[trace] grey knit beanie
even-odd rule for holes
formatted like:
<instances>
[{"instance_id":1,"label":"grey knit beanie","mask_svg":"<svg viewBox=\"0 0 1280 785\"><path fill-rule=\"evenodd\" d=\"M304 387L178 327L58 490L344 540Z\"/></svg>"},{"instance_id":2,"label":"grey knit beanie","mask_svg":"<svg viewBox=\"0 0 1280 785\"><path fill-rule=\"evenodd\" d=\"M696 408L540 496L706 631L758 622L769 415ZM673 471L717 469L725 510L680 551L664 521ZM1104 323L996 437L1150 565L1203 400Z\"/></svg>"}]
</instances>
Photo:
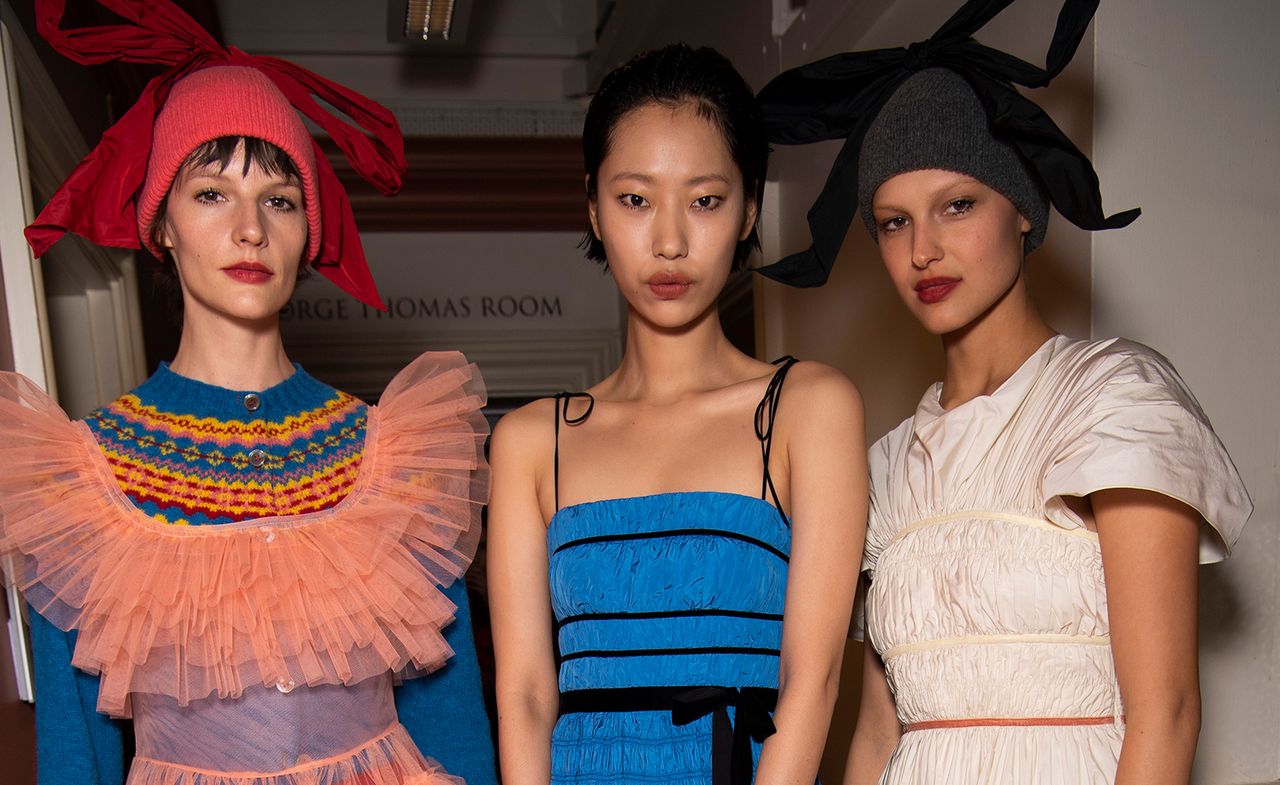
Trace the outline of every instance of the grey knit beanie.
<instances>
[{"instance_id":1,"label":"grey knit beanie","mask_svg":"<svg viewBox=\"0 0 1280 785\"><path fill-rule=\"evenodd\" d=\"M1048 222L1048 197L1011 146L991 133L987 113L967 81L959 73L943 68L930 68L914 74L898 87L869 127L864 138L859 159L858 186L858 209L873 238L877 233L872 207L873 196L882 183L901 173L925 169L941 169L969 175L1006 197L1032 226L1024 241L1024 253L1029 253L1043 242Z\"/></svg>"}]
</instances>

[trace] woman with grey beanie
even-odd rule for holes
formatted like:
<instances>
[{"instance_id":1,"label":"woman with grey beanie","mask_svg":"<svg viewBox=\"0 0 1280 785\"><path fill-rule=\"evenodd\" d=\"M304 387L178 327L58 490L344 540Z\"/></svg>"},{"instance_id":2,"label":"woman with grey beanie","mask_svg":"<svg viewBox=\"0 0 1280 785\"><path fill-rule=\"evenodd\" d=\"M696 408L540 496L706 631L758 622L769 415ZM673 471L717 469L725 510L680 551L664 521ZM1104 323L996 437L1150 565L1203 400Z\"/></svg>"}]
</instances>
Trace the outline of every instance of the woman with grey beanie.
<instances>
[{"instance_id":1,"label":"woman with grey beanie","mask_svg":"<svg viewBox=\"0 0 1280 785\"><path fill-rule=\"evenodd\" d=\"M976 43L970 36L1012 0L972 0L931 39L907 48L841 55L784 73L760 93L775 142L792 144L847 137L824 192L810 213L813 247L762 270L769 276L804 285L821 285L855 213L874 236L890 279L909 310L944 345L945 377L927 389L914 415L875 444L869 454L871 505L862 569L869 580L865 609L866 650L861 708L845 779L847 784L1187 783L1199 728L1195 567L1225 558L1253 509L1239 476L1196 401L1167 360L1147 347L1124 340L1078 340L1054 333L1026 290L1025 258L1044 240L1049 204L1082 229L1122 228L1138 211L1105 217L1091 165L1042 111L1012 87L1044 85L1068 63L1096 7L1097 1L1065 2L1044 70Z\"/></svg>"}]
</instances>

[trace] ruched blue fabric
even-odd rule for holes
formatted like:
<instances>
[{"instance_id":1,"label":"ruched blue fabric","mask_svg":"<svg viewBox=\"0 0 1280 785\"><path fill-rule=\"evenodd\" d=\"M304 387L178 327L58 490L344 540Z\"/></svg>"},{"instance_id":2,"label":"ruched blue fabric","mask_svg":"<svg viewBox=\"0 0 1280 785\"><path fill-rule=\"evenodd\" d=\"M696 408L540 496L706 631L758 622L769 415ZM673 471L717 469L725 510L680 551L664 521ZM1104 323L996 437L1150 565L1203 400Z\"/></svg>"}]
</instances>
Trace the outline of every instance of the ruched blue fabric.
<instances>
[{"instance_id":1,"label":"ruched blue fabric","mask_svg":"<svg viewBox=\"0 0 1280 785\"><path fill-rule=\"evenodd\" d=\"M717 492L683 492L589 502L560 509L548 528L550 590L558 631L560 692L637 687L716 686L778 688L778 666L791 531L775 507L760 498ZM673 725L671 711L571 712L560 717L552 737L552 783L654 783L701 785L712 782L712 717L708 714L684 725ZM753 758L758 759L760 743L754 743Z\"/></svg>"}]
</instances>

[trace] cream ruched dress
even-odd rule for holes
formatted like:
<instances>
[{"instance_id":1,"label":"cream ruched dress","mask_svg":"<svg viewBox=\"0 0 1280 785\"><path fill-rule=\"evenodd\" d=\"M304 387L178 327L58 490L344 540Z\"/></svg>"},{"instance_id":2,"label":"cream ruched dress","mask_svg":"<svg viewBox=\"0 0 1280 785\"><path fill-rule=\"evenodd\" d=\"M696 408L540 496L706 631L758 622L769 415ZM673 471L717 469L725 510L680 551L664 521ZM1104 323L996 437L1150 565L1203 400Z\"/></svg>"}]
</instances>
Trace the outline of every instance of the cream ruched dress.
<instances>
[{"instance_id":1,"label":"cream ruched dress","mask_svg":"<svg viewBox=\"0 0 1280 785\"><path fill-rule=\"evenodd\" d=\"M866 606L866 636L882 657L905 732L880 781L896 785L1001 784L1096 785L1113 782L1124 731L1123 712L1110 646L1106 588L1098 539L1062 500L1108 488L1143 488L1179 499L1202 513L1201 561L1219 561L1227 555L1251 512L1251 503L1229 458L1194 399L1167 361L1146 347L1122 340L1082 341L1059 336L1049 340L995 392L944 412L939 403L940 384L928 389L915 415L874 445L870 452L871 512L863 567L872 578Z\"/></svg>"}]
</instances>

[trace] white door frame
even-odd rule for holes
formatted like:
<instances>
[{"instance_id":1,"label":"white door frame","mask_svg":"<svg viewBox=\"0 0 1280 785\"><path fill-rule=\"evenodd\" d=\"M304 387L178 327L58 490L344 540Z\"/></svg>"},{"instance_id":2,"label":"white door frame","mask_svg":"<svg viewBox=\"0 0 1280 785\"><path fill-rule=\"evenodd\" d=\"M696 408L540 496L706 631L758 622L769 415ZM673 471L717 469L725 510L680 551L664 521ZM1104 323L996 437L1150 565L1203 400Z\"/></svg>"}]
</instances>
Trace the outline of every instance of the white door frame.
<instances>
[{"instance_id":1,"label":"white door frame","mask_svg":"<svg viewBox=\"0 0 1280 785\"><path fill-rule=\"evenodd\" d=\"M23 234L32 213L13 41L7 24L0 22L0 58L3 64L3 83L0 87L0 238L0 268L3 278L3 296L14 369L33 380L51 394L55 393L47 318L45 312L42 280ZM34 682L28 630L23 618L24 604L15 586L6 589L7 611L6 616L19 697L28 702L34 701Z\"/></svg>"}]
</instances>

